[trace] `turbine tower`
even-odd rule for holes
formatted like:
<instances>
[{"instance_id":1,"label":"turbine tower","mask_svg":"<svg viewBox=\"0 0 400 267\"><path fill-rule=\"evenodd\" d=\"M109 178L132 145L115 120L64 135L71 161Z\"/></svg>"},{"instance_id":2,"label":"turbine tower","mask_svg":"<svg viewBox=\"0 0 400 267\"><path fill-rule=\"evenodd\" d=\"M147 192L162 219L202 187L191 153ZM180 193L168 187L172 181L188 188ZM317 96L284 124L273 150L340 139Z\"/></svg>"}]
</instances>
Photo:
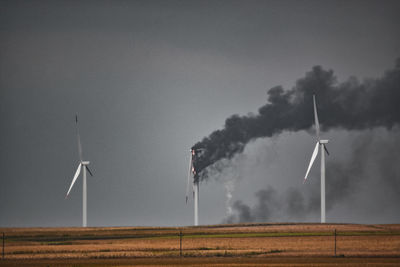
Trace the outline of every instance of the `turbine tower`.
<instances>
[{"instance_id":1,"label":"turbine tower","mask_svg":"<svg viewBox=\"0 0 400 267\"><path fill-rule=\"evenodd\" d=\"M93 176L93 175L88 166L90 162L88 161L83 161L82 154L82 147L81 145L79 132L78 125L78 119L77 114L75 118L76 120L77 141L78 143L78 150L80 161L80 162L74 176L71 184L65 198L67 198L71 190L81 171L81 170L83 166L83 186L82 193L83 191L82 206L82 226L85 227L87 226L87 189L86 174L86 170L88 171L91 176Z\"/></svg>"},{"instance_id":2,"label":"turbine tower","mask_svg":"<svg viewBox=\"0 0 400 267\"><path fill-rule=\"evenodd\" d=\"M192 182L193 184L192 189L193 187L194 208L194 225L198 227L199 221L199 179L195 179L197 175L193 162L197 152L203 151L203 149L191 149L190 152L191 152L191 156L190 160L188 178L187 182L186 195L186 203L188 203L191 178L193 179Z\"/></svg>"},{"instance_id":3,"label":"turbine tower","mask_svg":"<svg viewBox=\"0 0 400 267\"><path fill-rule=\"evenodd\" d=\"M303 183L305 182L312 166L318 154L319 148L320 146L321 154L321 223L325 223L326 221L325 198L325 152L329 155L326 145L328 142L328 140L321 140L320 137L320 129L317 111L316 104L315 95L313 95L313 103L314 111L315 125L317 138L317 142L314 150L312 154L310 162L304 179Z\"/></svg>"}]
</instances>

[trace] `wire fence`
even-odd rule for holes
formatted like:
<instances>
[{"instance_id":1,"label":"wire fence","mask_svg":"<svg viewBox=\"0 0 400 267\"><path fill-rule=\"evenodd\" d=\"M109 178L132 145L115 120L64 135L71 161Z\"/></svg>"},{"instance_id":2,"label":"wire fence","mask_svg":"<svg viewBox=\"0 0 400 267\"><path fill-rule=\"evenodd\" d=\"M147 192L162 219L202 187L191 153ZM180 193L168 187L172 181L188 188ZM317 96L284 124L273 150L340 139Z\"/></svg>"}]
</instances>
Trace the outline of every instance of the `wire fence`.
<instances>
[{"instance_id":1,"label":"wire fence","mask_svg":"<svg viewBox=\"0 0 400 267\"><path fill-rule=\"evenodd\" d=\"M311 232L277 232L227 231L204 228L161 229L147 228L131 230L127 229L100 230L95 228L86 229L81 231L78 228L66 231L32 231L3 233L2 240L2 259L43 258L112 258L135 257L196 257L275 256L332 256L336 257L355 256L381 256L400 257L400 232L386 231L345 231L341 232L336 230L331 231Z\"/></svg>"}]
</instances>

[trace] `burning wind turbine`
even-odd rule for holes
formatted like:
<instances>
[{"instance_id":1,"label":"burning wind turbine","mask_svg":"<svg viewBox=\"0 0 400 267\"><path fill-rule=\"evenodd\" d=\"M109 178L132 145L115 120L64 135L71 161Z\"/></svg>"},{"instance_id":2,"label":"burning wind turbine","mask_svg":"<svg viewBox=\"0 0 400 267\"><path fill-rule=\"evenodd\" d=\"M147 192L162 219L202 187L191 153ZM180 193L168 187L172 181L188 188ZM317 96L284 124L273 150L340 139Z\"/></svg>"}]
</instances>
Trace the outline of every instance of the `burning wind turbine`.
<instances>
[{"instance_id":1,"label":"burning wind turbine","mask_svg":"<svg viewBox=\"0 0 400 267\"><path fill-rule=\"evenodd\" d=\"M198 175L195 168L194 163L196 157L198 153L202 152L205 149L192 149L190 150L191 154L189 166L189 170L187 182L186 195L186 203L188 203L190 187L190 183L192 182L193 196L194 200L194 225L198 227L199 221L199 182ZM192 177L192 181L191 180Z\"/></svg>"},{"instance_id":2,"label":"burning wind turbine","mask_svg":"<svg viewBox=\"0 0 400 267\"><path fill-rule=\"evenodd\" d=\"M71 184L65 198L67 198L71 190L81 171L81 170L83 166L83 191L82 189L83 195L83 201L82 206L83 204L82 217L82 226L85 227L87 226L87 191L86 174L86 170L88 171L91 176L93 176L93 175L88 166L90 162L88 161L83 161L82 154L82 147L81 145L79 132L78 125L78 118L76 114L76 128L77 134L78 150L80 161L80 162L74 176Z\"/></svg>"},{"instance_id":3,"label":"burning wind turbine","mask_svg":"<svg viewBox=\"0 0 400 267\"><path fill-rule=\"evenodd\" d=\"M318 154L319 148L320 146L321 152L321 223L325 223L326 222L325 203L325 151L329 156L329 153L326 147L328 140L321 140L320 137L320 130L317 111L316 104L315 95L313 95L313 99L314 115L316 132L317 138L317 142L314 150L312 154L310 162L304 179L303 183L305 182L312 166Z\"/></svg>"}]
</instances>

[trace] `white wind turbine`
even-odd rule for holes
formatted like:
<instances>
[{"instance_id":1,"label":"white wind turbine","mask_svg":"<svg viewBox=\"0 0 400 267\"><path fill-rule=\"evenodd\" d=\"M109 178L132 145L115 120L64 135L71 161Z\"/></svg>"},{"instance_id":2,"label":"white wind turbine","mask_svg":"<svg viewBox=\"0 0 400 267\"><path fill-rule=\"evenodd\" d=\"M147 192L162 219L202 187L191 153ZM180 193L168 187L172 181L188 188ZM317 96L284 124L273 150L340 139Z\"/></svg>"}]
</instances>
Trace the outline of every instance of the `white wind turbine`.
<instances>
[{"instance_id":1,"label":"white wind turbine","mask_svg":"<svg viewBox=\"0 0 400 267\"><path fill-rule=\"evenodd\" d=\"M78 150L79 154L80 162L74 176L71 184L65 198L67 198L71 190L81 171L83 165L83 197L82 202L83 200L82 206L83 204L82 216L83 214L82 222L82 226L85 227L87 226L87 189L86 174L86 170L88 171L91 176L94 176L88 167L88 166L90 162L88 161L83 161L82 156L82 150L78 126L78 118L76 114L76 128L77 134Z\"/></svg>"},{"instance_id":2,"label":"white wind turbine","mask_svg":"<svg viewBox=\"0 0 400 267\"><path fill-rule=\"evenodd\" d=\"M320 146L321 152L321 223L325 223L326 221L325 202L325 155L324 150L329 156L329 153L326 147L328 140L321 140L320 137L320 129L317 112L316 104L315 95L313 95L313 103L314 109L315 125L317 138L317 142L314 150L312 154L311 158L303 183L305 182L312 166L318 154L319 148Z\"/></svg>"},{"instance_id":3,"label":"white wind turbine","mask_svg":"<svg viewBox=\"0 0 400 267\"><path fill-rule=\"evenodd\" d=\"M193 188L194 208L194 225L198 227L199 221L199 180L195 181L196 170L195 169L193 164L193 160L195 155L197 151L203 151L203 149L191 149L190 152L191 152L191 156L190 160L188 177L187 181L186 196L186 203L188 202L189 196L191 178L193 179L192 184L193 182Z\"/></svg>"}]
</instances>

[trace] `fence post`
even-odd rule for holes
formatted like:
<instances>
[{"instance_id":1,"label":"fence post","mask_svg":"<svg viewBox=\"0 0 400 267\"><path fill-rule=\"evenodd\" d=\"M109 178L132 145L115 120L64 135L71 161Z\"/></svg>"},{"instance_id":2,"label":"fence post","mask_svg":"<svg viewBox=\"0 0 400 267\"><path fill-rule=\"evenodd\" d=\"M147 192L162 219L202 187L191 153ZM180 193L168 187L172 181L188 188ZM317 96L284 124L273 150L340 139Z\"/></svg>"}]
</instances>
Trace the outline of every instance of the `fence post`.
<instances>
[{"instance_id":1,"label":"fence post","mask_svg":"<svg viewBox=\"0 0 400 267\"><path fill-rule=\"evenodd\" d=\"M2 258L4 261L5 255L5 234L3 231L2 238Z\"/></svg>"},{"instance_id":2,"label":"fence post","mask_svg":"<svg viewBox=\"0 0 400 267\"><path fill-rule=\"evenodd\" d=\"M182 257L182 230L180 230L180 235L179 233L180 239L180 257Z\"/></svg>"},{"instance_id":3,"label":"fence post","mask_svg":"<svg viewBox=\"0 0 400 267\"><path fill-rule=\"evenodd\" d=\"M337 235L336 230L335 228L334 235L335 240L334 249L334 254L336 258L336 237Z\"/></svg>"}]
</instances>

